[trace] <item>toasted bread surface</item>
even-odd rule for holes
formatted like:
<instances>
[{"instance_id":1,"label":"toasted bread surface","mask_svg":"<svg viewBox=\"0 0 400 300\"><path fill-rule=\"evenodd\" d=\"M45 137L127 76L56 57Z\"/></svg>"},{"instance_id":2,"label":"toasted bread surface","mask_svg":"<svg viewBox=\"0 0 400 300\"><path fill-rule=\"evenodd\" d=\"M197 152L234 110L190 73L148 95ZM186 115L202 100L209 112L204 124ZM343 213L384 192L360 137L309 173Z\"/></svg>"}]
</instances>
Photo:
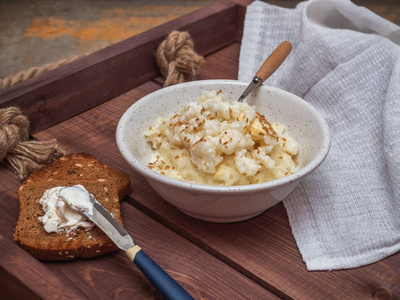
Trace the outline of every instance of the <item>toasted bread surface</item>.
<instances>
[{"instance_id":1,"label":"toasted bread surface","mask_svg":"<svg viewBox=\"0 0 400 300\"><path fill-rule=\"evenodd\" d=\"M92 257L117 250L116 245L96 226L89 230L80 228L70 233L63 231L47 233L38 218L45 214L39 201L46 190L59 186L72 186L81 183L122 225L119 200L130 192L130 183L128 175L108 167L89 154L79 153L62 157L59 161L39 169L30 175L20 187L18 191L18 196L20 204L20 209L17 224L14 235L14 239L18 244L37 258L43 260L67 260L79 257L86 258Z\"/></svg>"}]
</instances>

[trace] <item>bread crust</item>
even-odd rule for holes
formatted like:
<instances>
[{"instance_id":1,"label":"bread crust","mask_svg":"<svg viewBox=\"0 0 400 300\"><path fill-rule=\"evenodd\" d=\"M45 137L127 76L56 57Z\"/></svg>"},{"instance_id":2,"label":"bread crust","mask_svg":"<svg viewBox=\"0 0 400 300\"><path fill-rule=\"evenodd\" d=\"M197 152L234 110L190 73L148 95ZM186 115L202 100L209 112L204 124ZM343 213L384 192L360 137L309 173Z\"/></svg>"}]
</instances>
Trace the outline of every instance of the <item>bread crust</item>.
<instances>
[{"instance_id":1,"label":"bread crust","mask_svg":"<svg viewBox=\"0 0 400 300\"><path fill-rule=\"evenodd\" d=\"M50 260L57 261L74 259L79 257L88 258L115 251L119 248L96 226L87 231L81 228L72 233L68 233L64 231L47 233L37 217L45 215L39 202L45 190L58 186L72 186L78 184L83 185L122 225L119 201L130 192L130 180L128 175L108 167L91 155L84 153L77 153L64 156L52 164L42 167L30 175L19 188L17 193L20 204L19 214L14 236L15 242L39 260Z\"/></svg>"}]
</instances>

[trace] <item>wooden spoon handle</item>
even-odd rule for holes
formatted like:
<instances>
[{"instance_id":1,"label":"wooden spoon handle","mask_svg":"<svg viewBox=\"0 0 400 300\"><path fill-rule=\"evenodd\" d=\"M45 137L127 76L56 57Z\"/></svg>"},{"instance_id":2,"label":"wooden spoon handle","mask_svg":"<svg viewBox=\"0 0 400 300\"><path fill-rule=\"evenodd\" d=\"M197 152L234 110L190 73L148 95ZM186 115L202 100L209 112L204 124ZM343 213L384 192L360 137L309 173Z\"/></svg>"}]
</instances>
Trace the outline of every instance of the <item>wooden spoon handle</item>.
<instances>
[{"instance_id":1,"label":"wooden spoon handle","mask_svg":"<svg viewBox=\"0 0 400 300\"><path fill-rule=\"evenodd\" d=\"M286 41L284 41L276 48L264 62L258 71L257 70L256 76L260 77L262 81L263 82L274 73L277 69L283 62L292 50L292 46L290 42Z\"/></svg>"}]
</instances>

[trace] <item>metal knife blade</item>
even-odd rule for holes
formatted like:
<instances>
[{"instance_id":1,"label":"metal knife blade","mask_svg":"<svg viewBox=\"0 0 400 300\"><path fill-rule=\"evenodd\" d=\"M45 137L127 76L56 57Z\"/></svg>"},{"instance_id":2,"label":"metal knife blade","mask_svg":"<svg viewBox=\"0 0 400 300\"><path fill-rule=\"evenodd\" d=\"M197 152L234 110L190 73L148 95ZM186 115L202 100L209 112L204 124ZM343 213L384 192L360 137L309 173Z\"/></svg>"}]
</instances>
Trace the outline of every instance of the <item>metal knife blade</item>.
<instances>
[{"instance_id":1,"label":"metal knife blade","mask_svg":"<svg viewBox=\"0 0 400 300\"><path fill-rule=\"evenodd\" d=\"M261 78L257 76L255 76L252 81L245 90L242 94L237 101L240 102L242 102L253 90L259 86L262 82Z\"/></svg>"},{"instance_id":2,"label":"metal knife blade","mask_svg":"<svg viewBox=\"0 0 400 300\"><path fill-rule=\"evenodd\" d=\"M119 248L126 251L127 250L135 245L133 239L129 234L115 218L96 200L92 194L90 194L90 199L93 204L93 213L92 215L85 211L81 211L84 215L99 227Z\"/></svg>"}]
</instances>

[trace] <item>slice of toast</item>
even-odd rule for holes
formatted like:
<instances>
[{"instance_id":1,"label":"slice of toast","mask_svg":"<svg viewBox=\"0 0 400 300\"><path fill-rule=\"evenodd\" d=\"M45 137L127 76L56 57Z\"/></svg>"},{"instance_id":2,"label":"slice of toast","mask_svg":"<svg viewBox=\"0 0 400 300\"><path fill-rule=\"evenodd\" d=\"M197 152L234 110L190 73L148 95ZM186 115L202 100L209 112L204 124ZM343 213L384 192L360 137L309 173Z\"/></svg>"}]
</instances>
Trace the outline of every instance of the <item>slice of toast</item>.
<instances>
[{"instance_id":1,"label":"slice of toast","mask_svg":"<svg viewBox=\"0 0 400 300\"><path fill-rule=\"evenodd\" d=\"M96 226L87 231L83 228L79 228L71 233L63 231L49 233L45 231L43 225L38 218L45 214L39 201L46 190L59 186L70 186L81 184L122 224L119 201L130 192L130 183L128 175L108 167L89 154L79 153L62 157L58 161L39 169L30 175L20 187L18 193L20 208L17 224L14 235L15 241L23 248L28 251L35 257L42 260L67 260L79 257L86 258L92 257L117 250L117 246Z\"/></svg>"}]
</instances>

